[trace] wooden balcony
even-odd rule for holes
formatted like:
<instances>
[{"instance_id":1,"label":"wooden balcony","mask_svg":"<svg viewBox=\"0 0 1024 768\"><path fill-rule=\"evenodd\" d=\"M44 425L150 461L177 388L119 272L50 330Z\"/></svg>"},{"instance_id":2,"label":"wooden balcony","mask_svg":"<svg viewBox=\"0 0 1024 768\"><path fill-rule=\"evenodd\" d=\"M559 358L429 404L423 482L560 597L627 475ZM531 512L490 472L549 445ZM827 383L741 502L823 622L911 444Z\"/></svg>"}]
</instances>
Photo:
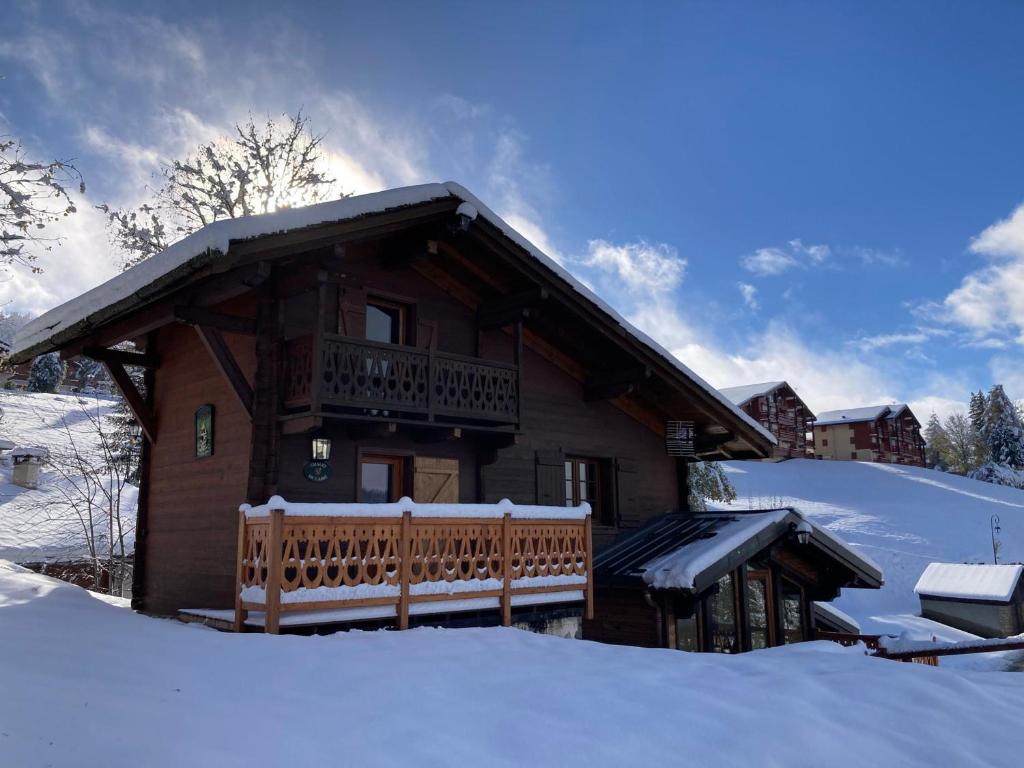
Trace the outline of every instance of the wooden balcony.
<instances>
[{"instance_id":1,"label":"wooden balcony","mask_svg":"<svg viewBox=\"0 0 1024 768\"><path fill-rule=\"evenodd\" d=\"M405 498L394 504L288 504L276 496L268 505L240 511L235 616L235 631L244 629L250 612L260 612L265 631L275 634L285 624L341 623L369 618L394 618L399 629L408 628L410 615L450 612L500 610L502 625L510 625L513 606L584 601L586 617L593 615L591 519L589 505L571 508L516 506L506 501L494 505L416 504ZM289 619L302 612L297 622Z\"/></svg>"},{"instance_id":2,"label":"wooden balcony","mask_svg":"<svg viewBox=\"0 0 1024 768\"><path fill-rule=\"evenodd\" d=\"M318 339L303 337L291 340L286 345L284 381L284 408L289 411L332 412L383 418L453 424L477 424L515 428L520 422L520 379L518 366L420 348L381 343L331 334L324 334Z\"/></svg>"}]
</instances>

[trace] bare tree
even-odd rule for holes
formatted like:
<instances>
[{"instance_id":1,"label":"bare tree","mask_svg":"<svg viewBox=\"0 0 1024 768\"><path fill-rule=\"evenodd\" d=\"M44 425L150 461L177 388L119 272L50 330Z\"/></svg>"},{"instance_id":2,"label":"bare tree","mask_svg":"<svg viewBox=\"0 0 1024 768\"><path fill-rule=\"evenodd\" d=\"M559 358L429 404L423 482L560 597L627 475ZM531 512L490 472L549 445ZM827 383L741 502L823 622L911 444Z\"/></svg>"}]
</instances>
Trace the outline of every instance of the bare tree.
<instances>
[{"instance_id":1,"label":"bare tree","mask_svg":"<svg viewBox=\"0 0 1024 768\"><path fill-rule=\"evenodd\" d=\"M92 567L94 588L122 597L131 580L129 541L135 528L135 490L129 481L131 468L117 449L114 430L104 407L110 401L77 399L77 405L69 407L64 402L54 410L36 409L37 417L54 431L54 438L48 447L47 468L53 476L38 490L24 493L20 502L26 506L27 513L21 516L21 528L42 531L50 547L64 548L73 553L85 552Z\"/></svg>"},{"instance_id":2,"label":"bare tree","mask_svg":"<svg viewBox=\"0 0 1024 768\"><path fill-rule=\"evenodd\" d=\"M28 158L22 144L12 137L0 136L0 266L21 265L37 273L42 271L36 263L39 248L49 251L60 238L46 232L48 226L61 218L75 213L76 209L68 190L76 187L84 194L85 187L80 173L69 160L39 161Z\"/></svg>"},{"instance_id":3,"label":"bare tree","mask_svg":"<svg viewBox=\"0 0 1024 768\"><path fill-rule=\"evenodd\" d=\"M964 475L976 467L975 452L977 439L975 431L970 418L962 412L955 412L948 416L943 425L945 439L942 446L946 465L952 473Z\"/></svg>"},{"instance_id":4,"label":"bare tree","mask_svg":"<svg viewBox=\"0 0 1024 768\"><path fill-rule=\"evenodd\" d=\"M163 250L174 242L217 220L251 215L346 196L328 175L320 146L323 136L312 133L308 119L300 113L278 121L269 119L258 127L251 115L244 125L235 125L235 135L200 145L191 156L162 165L160 186L150 190L152 199L135 209L119 209L106 205L99 207L107 214L111 240L124 254L122 267L126 269Z\"/></svg>"}]
</instances>

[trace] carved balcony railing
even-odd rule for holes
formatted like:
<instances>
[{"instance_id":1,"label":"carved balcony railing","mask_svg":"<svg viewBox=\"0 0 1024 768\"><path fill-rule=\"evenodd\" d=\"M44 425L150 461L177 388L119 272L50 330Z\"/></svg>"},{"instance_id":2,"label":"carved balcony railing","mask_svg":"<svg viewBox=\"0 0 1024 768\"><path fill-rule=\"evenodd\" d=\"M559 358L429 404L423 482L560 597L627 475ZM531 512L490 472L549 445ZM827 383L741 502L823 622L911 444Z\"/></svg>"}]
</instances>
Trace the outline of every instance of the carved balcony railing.
<instances>
[{"instance_id":1,"label":"carved balcony railing","mask_svg":"<svg viewBox=\"0 0 1024 768\"><path fill-rule=\"evenodd\" d=\"M389 413L428 420L465 420L504 425L517 425L520 420L520 387L518 366L411 347L375 342L330 334L321 336L319 356L312 337L293 338L285 347L285 408L326 407Z\"/></svg>"},{"instance_id":2,"label":"carved balcony railing","mask_svg":"<svg viewBox=\"0 0 1024 768\"><path fill-rule=\"evenodd\" d=\"M369 608L375 618L395 618L399 628L408 628L410 614L447 613L462 610L501 610L502 624L509 625L513 606L555 602L585 602L585 616L593 618L590 508L516 506L507 501L496 504L416 504L406 498L394 504L289 504L276 496L261 507L242 506L239 523L235 629L242 630L251 612L261 612L266 632L279 632L282 615L298 611L331 611L332 621L365 620ZM315 614L304 622L319 623Z\"/></svg>"}]
</instances>

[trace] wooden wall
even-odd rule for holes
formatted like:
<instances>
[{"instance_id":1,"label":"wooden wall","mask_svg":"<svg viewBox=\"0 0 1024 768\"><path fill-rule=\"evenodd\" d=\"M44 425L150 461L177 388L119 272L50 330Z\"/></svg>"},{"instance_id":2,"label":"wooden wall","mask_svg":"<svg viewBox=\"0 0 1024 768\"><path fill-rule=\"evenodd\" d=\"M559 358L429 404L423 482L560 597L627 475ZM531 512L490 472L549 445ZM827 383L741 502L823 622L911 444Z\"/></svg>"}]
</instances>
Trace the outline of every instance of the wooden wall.
<instances>
[{"instance_id":1,"label":"wooden wall","mask_svg":"<svg viewBox=\"0 0 1024 768\"><path fill-rule=\"evenodd\" d=\"M251 442L251 423L191 327L173 324L158 331L156 351L163 361L155 376L154 403L159 437L152 447L148 507L148 529L145 536L144 609L150 612L171 614L184 607L227 607L233 604L234 570L236 557L238 507L246 498ZM216 407L214 455L206 458L194 457L194 412L205 403ZM255 362L252 338L224 334L239 363L251 380ZM253 316L254 304L240 300L222 308L235 314Z\"/></svg>"}]
</instances>

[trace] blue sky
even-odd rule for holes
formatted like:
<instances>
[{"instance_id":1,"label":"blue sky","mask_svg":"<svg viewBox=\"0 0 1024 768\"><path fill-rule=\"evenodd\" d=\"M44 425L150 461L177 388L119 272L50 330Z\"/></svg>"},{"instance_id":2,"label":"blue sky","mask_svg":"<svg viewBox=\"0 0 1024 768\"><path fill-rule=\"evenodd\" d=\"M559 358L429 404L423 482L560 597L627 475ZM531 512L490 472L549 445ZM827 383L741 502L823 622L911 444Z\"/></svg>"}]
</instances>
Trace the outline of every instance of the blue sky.
<instances>
[{"instance_id":1,"label":"blue sky","mask_svg":"<svg viewBox=\"0 0 1024 768\"><path fill-rule=\"evenodd\" d=\"M75 158L88 183L87 203L137 204L159 161L174 158L247 116L304 110L325 138L333 170L350 192L449 178L462 182L718 387L785 377L819 410L903 399L912 401L921 417L958 408L970 390L1003 380L1012 396L1024 398L1024 208L1024 45L1024 5L1009 3L727 3L619 4L347 3L174 3L15 3L0 35L0 132L12 133L41 154ZM64 247L42 256L43 277L14 274L0 285L0 303L39 312L114 274L101 217L86 207L64 226Z\"/></svg>"}]
</instances>

